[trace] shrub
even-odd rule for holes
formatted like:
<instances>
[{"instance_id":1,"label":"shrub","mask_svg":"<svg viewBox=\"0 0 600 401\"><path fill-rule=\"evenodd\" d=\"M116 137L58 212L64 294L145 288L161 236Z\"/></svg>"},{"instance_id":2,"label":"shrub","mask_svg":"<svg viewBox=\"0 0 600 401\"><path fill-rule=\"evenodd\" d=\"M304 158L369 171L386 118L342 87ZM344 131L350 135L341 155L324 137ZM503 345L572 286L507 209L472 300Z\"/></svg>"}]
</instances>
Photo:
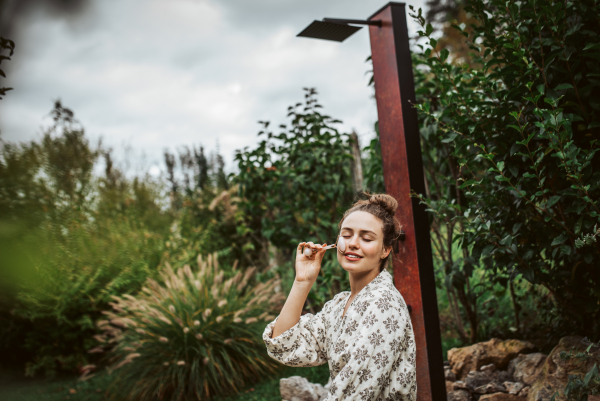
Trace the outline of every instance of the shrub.
<instances>
[{"instance_id":1,"label":"shrub","mask_svg":"<svg viewBox=\"0 0 600 401\"><path fill-rule=\"evenodd\" d=\"M55 123L46 129L41 140L18 144L0 143L0 288L0 352L3 356L1 363L25 364L27 374L32 375L41 370L52 376L58 369L72 371L89 363L90 337L98 332L94 322L107 307L112 295L134 292L155 272L161 258L172 217L161 205L161 184L147 175L130 179L113 165L110 151L91 143L72 111L56 101L51 114ZM92 174L102 155L105 159L104 178Z\"/></svg>"},{"instance_id":2,"label":"shrub","mask_svg":"<svg viewBox=\"0 0 600 401\"><path fill-rule=\"evenodd\" d=\"M353 199L351 164L353 159L349 135L338 132L334 125L340 121L320 113L315 89L305 89L305 104L299 103L288 108L291 127L281 126L282 133L274 134L268 130L269 122L261 122L265 129L258 134L266 136L255 149L239 151L236 156L240 173L234 180L239 185L240 207L248 221L248 227L284 252L289 261L293 261L296 245L303 241L312 241L316 243L331 243L336 240L338 220ZM323 261L322 272L315 289L308 296L319 306L345 288L347 281L340 279L343 275L334 253L328 253ZM286 274L294 269L288 264Z\"/></svg>"},{"instance_id":3,"label":"shrub","mask_svg":"<svg viewBox=\"0 0 600 401\"><path fill-rule=\"evenodd\" d=\"M452 242L457 241L463 253L446 267L454 287L468 289L474 266L481 265L486 271L486 282L512 288L512 281L519 277L548 290L558 308L558 319L549 324L563 323L547 332L552 337L566 332L593 335L600 333L600 277L599 273L600 247L591 239L593 227L600 221L600 164L598 160L600 120L600 76L599 3L587 0L575 2L507 2L496 0L472 0L466 9L475 22L470 25L454 25L471 49L470 64L463 64L446 49L439 47L432 28L419 13L414 15L423 28L420 34L425 41L417 58L426 77L418 92L425 97L418 106L423 118L422 132L427 131L433 152L446 173L432 177L430 182L440 186L431 191L442 195L417 194L427 205L441 227L446 229L447 252L452 252ZM465 290L461 296L467 300L475 295ZM465 308L467 315L475 316L476 311ZM515 314L519 315L519 307L515 302Z\"/></svg>"},{"instance_id":4,"label":"shrub","mask_svg":"<svg viewBox=\"0 0 600 401\"><path fill-rule=\"evenodd\" d=\"M32 355L32 359L26 365L26 374L32 376L41 370L51 377L58 370L73 371L89 362L90 355L86 352L93 344L90 337L98 332L93 322L101 316L101 311L107 307L112 295L135 292L139 290L148 277L153 276L160 257L161 238L148 232L134 231L126 224L107 221L95 230L83 225L77 221L70 221L66 234L59 241L49 227L35 231L29 230L27 236L12 242L14 247L6 255L19 259L26 255L28 260L24 264L30 269L24 277L19 271L20 283L19 290L10 304L6 306L10 311L2 328L4 332L11 330L16 343Z\"/></svg>"},{"instance_id":5,"label":"shrub","mask_svg":"<svg viewBox=\"0 0 600 401\"><path fill-rule=\"evenodd\" d=\"M275 308L284 297L274 291L279 284L275 278L256 285L249 284L255 272L253 268L235 273L232 277L225 279L225 271L220 269L215 254L205 261L198 257L198 270L194 272L188 264L174 271L169 264L160 274L161 281L150 280L137 296L114 297L113 310L104 312L108 320L97 321L104 334L95 337L102 344L89 352L100 352L106 348L110 371L116 373L111 387L113 396L118 399L124 393L127 399L136 400L164 399L175 400L202 399L217 394L226 394L236 390L267 373L274 371L275 363L267 354L261 336L265 321L271 321L276 313Z\"/></svg>"}]
</instances>

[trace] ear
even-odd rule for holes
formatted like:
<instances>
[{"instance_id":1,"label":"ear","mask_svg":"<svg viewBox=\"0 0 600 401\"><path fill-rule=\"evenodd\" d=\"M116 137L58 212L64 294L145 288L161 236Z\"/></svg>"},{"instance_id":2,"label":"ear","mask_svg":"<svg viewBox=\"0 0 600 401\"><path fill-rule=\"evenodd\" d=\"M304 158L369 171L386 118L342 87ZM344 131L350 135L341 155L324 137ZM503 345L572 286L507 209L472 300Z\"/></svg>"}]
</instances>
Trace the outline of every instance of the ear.
<instances>
[{"instance_id":1,"label":"ear","mask_svg":"<svg viewBox=\"0 0 600 401\"><path fill-rule=\"evenodd\" d=\"M386 258L390 253L392 249L391 245L390 247L384 248L381 258L382 259Z\"/></svg>"}]
</instances>

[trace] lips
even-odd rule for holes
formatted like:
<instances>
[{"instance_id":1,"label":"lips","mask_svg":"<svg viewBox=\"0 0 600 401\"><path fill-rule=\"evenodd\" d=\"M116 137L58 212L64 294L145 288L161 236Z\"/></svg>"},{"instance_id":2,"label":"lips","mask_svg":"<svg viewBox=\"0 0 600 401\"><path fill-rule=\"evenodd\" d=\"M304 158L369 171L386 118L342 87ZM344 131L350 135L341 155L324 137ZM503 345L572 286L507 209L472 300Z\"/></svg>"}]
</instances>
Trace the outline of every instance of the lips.
<instances>
[{"instance_id":1,"label":"lips","mask_svg":"<svg viewBox=\"0 0 600 401\"><path fill-rule=\"evenodd\" d=\"M359 260L363 257L359 255L358 254L350 252L346 252L344 256L345 256L347 260L351 260L354 261ZM350 257L350 255L355 256L357 257Z\"/></svg>"}]
</instances>

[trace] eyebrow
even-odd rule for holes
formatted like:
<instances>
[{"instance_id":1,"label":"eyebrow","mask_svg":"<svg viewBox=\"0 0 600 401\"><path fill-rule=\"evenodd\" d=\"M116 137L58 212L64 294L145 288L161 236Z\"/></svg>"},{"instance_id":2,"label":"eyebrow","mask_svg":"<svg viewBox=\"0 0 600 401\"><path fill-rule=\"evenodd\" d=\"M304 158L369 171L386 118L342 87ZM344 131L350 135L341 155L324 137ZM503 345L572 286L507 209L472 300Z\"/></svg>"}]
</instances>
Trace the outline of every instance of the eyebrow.
<instances>
[{"instance_id":1,"label":"eyebrow","mask_svg":"<svg viewBox=\"0 0 600 401\"><path fill-rule=\"evenodd\" d=\"M377 236L378 235L374 232L370 230L359 230L359 233L371 234L375 236ZM345 231L354 231L353 229L346 227L344 227L340 229L342 230L341 231L347 230Z\"/></svg>"}]
</instances>

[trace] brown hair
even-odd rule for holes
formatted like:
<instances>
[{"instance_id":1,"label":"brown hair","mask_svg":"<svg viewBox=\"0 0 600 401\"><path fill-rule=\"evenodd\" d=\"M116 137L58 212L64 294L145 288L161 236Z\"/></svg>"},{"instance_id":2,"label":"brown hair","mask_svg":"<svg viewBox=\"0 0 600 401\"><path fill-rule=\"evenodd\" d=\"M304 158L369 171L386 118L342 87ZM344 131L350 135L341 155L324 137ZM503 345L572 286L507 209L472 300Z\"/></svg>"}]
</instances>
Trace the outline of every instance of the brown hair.
<instances>
[{"instance_id":1,"label":"brown hair","mask_svg":"<svg viewBox=\"0 0 600 401\"><path fill-rule=\"evenodd\" d=\"M400 235L401 231L401 224L395 216L395 213L398 206L396 199L389 195L385 194L370 194L365 192L364 195L368 196L368 199L358 201L349 209L345 212L338 225L338 230L341 230L342 223L348 215L356 211L362 211L370 213L381 220L383 224L382 230L383 232L383 242L384 248L393 247L393 245ZM380 271L383 271L389 257L391 251L386 258L382 259L380 265Z\"/></svg>"}]
</instances>

